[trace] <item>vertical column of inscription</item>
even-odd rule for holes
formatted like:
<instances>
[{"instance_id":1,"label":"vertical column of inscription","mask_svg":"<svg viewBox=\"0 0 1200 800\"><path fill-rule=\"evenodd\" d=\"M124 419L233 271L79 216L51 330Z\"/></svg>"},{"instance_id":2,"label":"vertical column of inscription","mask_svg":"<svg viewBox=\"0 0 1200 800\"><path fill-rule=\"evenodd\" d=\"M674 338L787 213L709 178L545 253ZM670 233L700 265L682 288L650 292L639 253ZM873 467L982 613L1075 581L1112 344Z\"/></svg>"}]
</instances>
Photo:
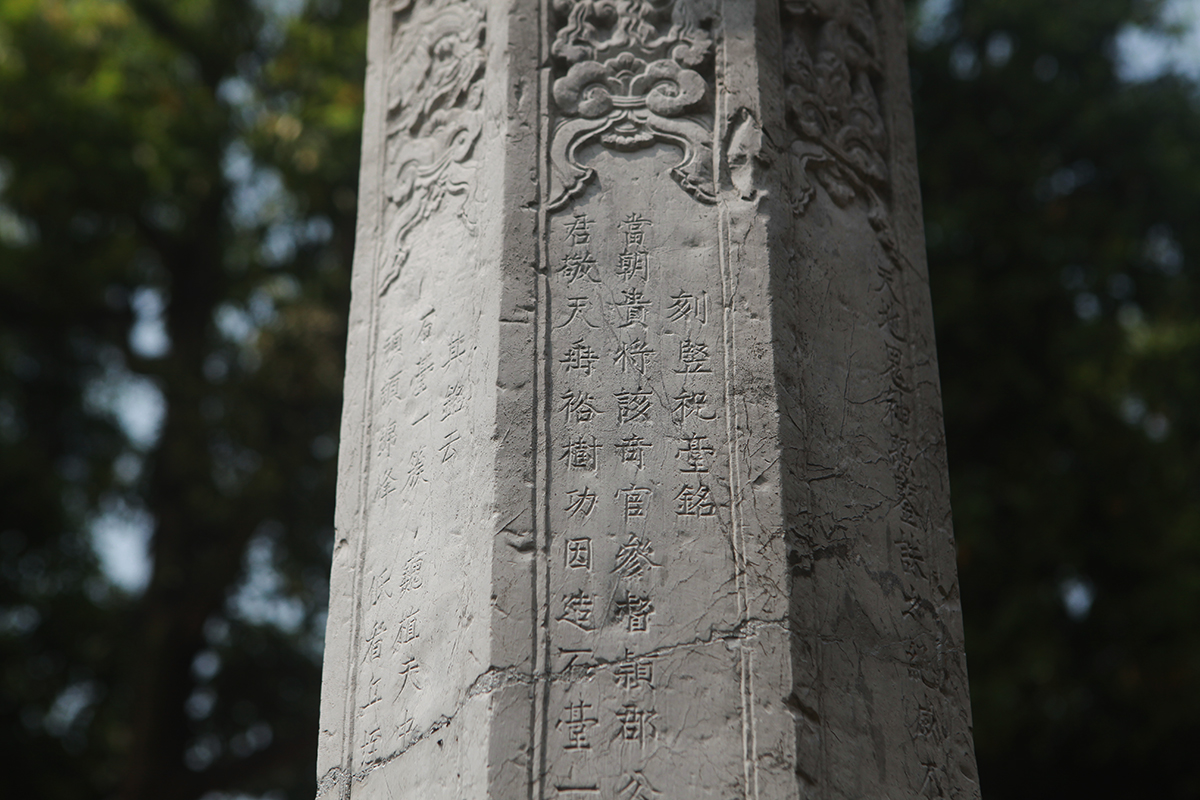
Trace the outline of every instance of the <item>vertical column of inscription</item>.
<instances>
[{"instance_id":1,"label":"vertical column of inscription","mask_svg":"<svg viewBox=\"0 0 1200 800\"><path fill-rule=\"evenodd\" d=\"M462 663L456 637L428 635L446 628L464 602L458 587L470 530L487 522L469 503L447 505L430 487L439 485L460 486L468 480L480 450L474 443L482 432L471 411L473 389L483 380L476 348L479 314L468 295L445 298L455 312L449 315L426 301L420 314L412 314L412 306L421 307L420 288L449 291L419 266L415 266L393 286L394 294L381 302L381 345L373 417L376 431L371 459L373 476L356 668L359 676L355 702L357 763L366 766L404 751L454 709L451 687L464 685L483 665Z\"/></svg>"},{"instance_id":2,"label":"vertical column of inscription","mask_svg":"<svg viewBox=\"0 0 1200 800\"><path fill-rule=\"evenodd\" d=\"M730 457L726 409L723 299L712 165L714 7L694 0L620 0L610 3L570 0L553 4L550 51L555 70L547 110L553 121L545 155L548 170L546 244L549 297L543 312L549 343L545 390L553 403L547 427L548 581L550 682L545 711L547 796L638 800L743 797L741 651L737 638L741 606L731 534Z\"/></svg>"},{"instance_id":3,"label":"vertical column of inscription","mask_svg":"<svg viewBox=\"0 0 1200 800\"><path fill-rule=\"evenodd\" d=\"M358 565L360 574L356 635L350 655L353 773L357 782L421 742L458 713L472 679L486 669L481 627L462 625L484 607L465 576L487 569L488 556L478 545L491 520L490 498L475 493L448 504L439 486L463 486L486 463L489 395L486 388L495 371L482 322L485 304L477 285L489 271L476 243L478 195L463 202L468 191L477 195L475 148L483 127L484 15L473 3L454 0L418 0L387 20L392 29L388 71L405 75L403 90L389 85L383 162L387 171L380 247L374 271L373 369L366 395L371 432L364 531ZM460 79L455 86L441 85L439 69L453 64ZM414 775L407 788L414 791L426 777ZM435 101L441 104L436 116L426 112Z\"/></svg>"},{"instance_id":4,"label":"vertical column of inscription","mask_svg":"<svg viewBox=\"0 0 1200 800\"><path fill-rule=\"evenodd\" d=\"M927 476L945 472L939 449L928 447L929 435L940 423L920 398L932 391L917 380L921 344L933 345L915 324L914 288L920 280L901 245L893 215L893 159L880 88L895 75L895 63L887 68L876 2L865 0L819 5L797 0L782 0L783 74L791 136L788 150L795 242L816 245L796 248L798 281L795 324L812 350L845 367L845 378L822 368L806 372L805 481L809 487L797 532L797 560L808 565L792 589L804 616L816 622L803 635L804 654L795 673L796 695L820 707L820 715L797 717L800 773L812 776L825 794L856 790L875 772L879 786L904 763L906 788L921 796L955 795L973 780L964 674L953 562L938 556L940 547L952 554L952 542L933 537L930 505L940 505ZM860 601L850 612L831 601L850 585ZM833 259L818 238L839 231ZM886 692L894 692L898 713L887 714ZM858 490L866 485L879 495L868 499ZM836 306L824 302L830 296L849 298ZM839 458L849 467L829 469ZM883 687L870 694L861 687Z\"/></svg>"},{"instance_id":5,"label":"vertical column of inscription","mask_svg":"<svg viewBox=\"0 0 1200 800\"><path fill-rule=\"evenodd\" d=\"M740 792L741 720L738 647L725 641L738 625L739 608L730 540L729 454L725 427L723 341L716 209L698 204L674 187L668 175L673 152L663 148L631 157L600 151L592 161L612 182L549 218L549 391L553 404L548 428L549 586L551 685L547 707L549 786L563 798L727 797Z\"/></svg>"}]
</instances>

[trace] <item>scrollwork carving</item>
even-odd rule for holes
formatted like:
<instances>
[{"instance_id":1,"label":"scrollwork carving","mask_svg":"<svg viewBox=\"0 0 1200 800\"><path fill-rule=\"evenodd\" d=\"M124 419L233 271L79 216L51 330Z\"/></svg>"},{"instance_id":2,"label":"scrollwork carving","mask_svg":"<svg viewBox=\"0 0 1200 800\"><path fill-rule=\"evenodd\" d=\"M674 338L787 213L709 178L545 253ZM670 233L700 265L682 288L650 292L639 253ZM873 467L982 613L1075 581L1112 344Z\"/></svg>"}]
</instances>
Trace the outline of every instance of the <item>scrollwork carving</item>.
<instances>
[{"instance_id":1,"label":"scrollwork carving","mask_svg":"<svg viewBox=\"0 0 1200 800\"><path fill-rule=\"evenodd\" d=\"M440 208L448 195L466 194L476 167L472 153L483 127L482 97L485 66L485 13L466 2L441 2L425 3L402 0L393 4L393 44L388 65L387 110L385 242L389 245L390 257L380 277L378 292L383 295L399 275L411 252L410 233Z\"/></svg>"},{"instance_id":2,"label":"scrollwork carving","mask_svg":"<svg viewBox=\"0 0 1200 800\"><path fill-rule=\"evenodd\" d=\"M554 0L554 8L562 22L551 49L560 68L552 92L559 119L554 129L550 149L551 169L550 210L559 208L581 193L595 177L595 171L580 164L576 155L581 147L596 142L615 150L632 151L663 142L679 147L684 155L670 173L683 189L701 202L716 202L712 174L711 80L701 74L710 58L712 41L687 0Z\"/></svg>"},{"instance_id":3,"label":"scrollwork carving","mask_svg":"<svg viewBox=\"0 0 1200 800\"><path fill-rule=\"evenodd\" d=\"M785 24L784 69L789 124L798 137L790 147L798 166L793 197L796 214L803 213L817 191L807 178L812 177L824 187L837 205L844 207L857 197L865 196L874 213L889 180L887 164L887 137L874 85L882 76L875 22L867 0L783 0Z\"/></svg>"}]
</instances>

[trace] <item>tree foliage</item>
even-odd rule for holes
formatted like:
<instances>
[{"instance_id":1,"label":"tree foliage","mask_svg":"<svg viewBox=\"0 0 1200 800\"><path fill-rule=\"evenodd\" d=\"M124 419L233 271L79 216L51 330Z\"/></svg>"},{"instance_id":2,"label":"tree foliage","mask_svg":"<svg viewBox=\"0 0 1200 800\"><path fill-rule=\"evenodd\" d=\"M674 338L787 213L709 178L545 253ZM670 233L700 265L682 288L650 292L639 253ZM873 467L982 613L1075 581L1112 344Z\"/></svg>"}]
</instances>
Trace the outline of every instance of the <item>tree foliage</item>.
<instances>
[{"instance_id":1,"label":"tree foliage","mask_svg":"<svg viewBox=\"0 0 1200 800\"><path fill-rule=\"evenodd\" d=\"M366 6L362 0L10 0L0 5L0 626L0 750L9 762L5 796L174 798L247 794L311 798L317 705L362 99ZM1155 25L1157 4L1135 0L964 0L913 4L912 72L979 760L986 797L1196 797L1200 657L1200 271L1200 110L1194 85L1169 75L1147 82L1120 79L1114 41L1129 24ZM109 553L140 530L148 537L148 577L121 582Z\"/></svg>"},{"instance_id":2,"label":"tree foliage","mask_svg":"<svg viewBox=\"0 0 1200 800\"><path fill-rule=\"evenodd\" d=\"M1200 524L1200 289L1195 253L1200 253L1200 115L1195 86L1170 75L1148 82L1121 82L1116 37L1130 23L1153 24L1155 7L1127 0L1046 4L1029 0L975 0L954 6L939 28L911 46L923 194L944 396L977 747L985 797L1196 797L1200 791L1195 755L1200 711Z\"/></svg>"},{"instance_id":3,"label":"tree foliage","mask_svg":"<svg viewBox=\"0 0 1200 800\"><path fill-rule=\"evenodd\" d=\"M196 798L211 790L282 791L289 797L311 797L320 645L332 503L365 47L363 4L324 3L297 13L233 0L43 0L0 5L0 144L4 182L0 230L0 430L4 487L0 711L4 753L17 764L5 793L15 797L72 798L88 793L134 798ZM93 531L147 528L151 568L145 588L113 586L93 554Z\"/></svg>"}]
</instances>

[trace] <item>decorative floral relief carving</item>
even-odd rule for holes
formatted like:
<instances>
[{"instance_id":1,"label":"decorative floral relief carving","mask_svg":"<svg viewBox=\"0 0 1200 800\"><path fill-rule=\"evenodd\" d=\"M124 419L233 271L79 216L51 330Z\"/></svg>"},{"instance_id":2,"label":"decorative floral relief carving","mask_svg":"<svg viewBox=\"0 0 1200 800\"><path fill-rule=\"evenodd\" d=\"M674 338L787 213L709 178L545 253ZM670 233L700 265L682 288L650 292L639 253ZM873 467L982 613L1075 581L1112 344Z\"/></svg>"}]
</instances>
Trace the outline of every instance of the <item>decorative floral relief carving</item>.
<instances>
[{"instance_id":1,"label":"decorative floral relief carving","mask_svg":"<svg viewBox=\"0 0 1200 800\"><path fill-rule=\"evenodd\" d=\"M431 2L400 0L392 3L393 41L388 66L386 139L386 183L385 238L391 257L382 272L378 290L381 295L396 281L411 252L410 233L442 206L447 195L464 195L477 166L472 155L483 126L482 98L485 61L485 13L466 2Z\"/></svg>"},{"instance_id":2,"label":"decorative floral relief carving","mask_svg":"<svg viewBox=\"0 0 1200 800\"><path fill-rule=\"evenodd\" d=\"M875 22L867 0L784 0L784 69L789 123L798 137L790 148L798 165L793 196L796 213L802 213L816 193L808 178L815 178L839 206L845 207L857 196L865 196L874 213L879 211L879 193L887 190L888 180L886 132L873 83L882 76Z\"/></svg>"},{"instance_id":3,"label":"decorative floral relief carving","mask_svg":"<svg viewBox=\"0 0 1200 800\"><path fill-rule=\"evenodd\" d=\"M581 194L595 176L595 171L580 164L576 156L581 147L596 142L616 150L635 151L663 141L681 148L683 157L670 173L685 191L702 202L715 203L712 169L712 84L702 73L711 57L712 39L700 23L690 0L552 0L561 23L552 50L560 68L552 92L559 119L550 141L551 179L549 206L553 211Z\"/></svg>"}]
</instances>

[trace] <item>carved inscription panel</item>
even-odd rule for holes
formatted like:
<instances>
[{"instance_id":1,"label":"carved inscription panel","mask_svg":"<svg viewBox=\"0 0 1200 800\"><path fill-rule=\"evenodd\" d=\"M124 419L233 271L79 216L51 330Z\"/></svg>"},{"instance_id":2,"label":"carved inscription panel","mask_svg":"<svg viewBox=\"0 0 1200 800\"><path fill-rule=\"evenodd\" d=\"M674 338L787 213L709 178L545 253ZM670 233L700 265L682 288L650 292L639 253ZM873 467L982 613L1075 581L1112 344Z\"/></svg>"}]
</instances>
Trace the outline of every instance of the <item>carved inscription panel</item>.
<instances>
[{"instance_id":1,"label":"carved inscription panel","mask_svg":"<svg viewBox=\"0 0 1200 800\"><path fill-rule=\"evenodd\" d=\"M782 354L820 353L816 365L782 357L782 384L803 387L803 409L787 410L793 393L780 394L786 420L803 419L786 498L794 562L793 625L816 619L823 627L801 635L793 673L794 696L814 713L796 715L797 770L823 796L868 796L893 791L924 797L977 797L952 541L949 525L936 372L924 280L912 260L914 241L902 242L892 182L904 179L890 148L883 98L899 95L885 62L879 3L866 0L782 0L782 71L788 128L785 168L790 185L792 280L777 301ZM855 607L838 607L847 586L854 587ZM882 699L885 692L896 693L892 709Z\"/></svg>"},{"instance_id":2,"label":"carved inscription panel","mask_svg":"<svg viewBox=\"0 0 1200 800\"><path fill-rule=\"evenodd\" d=\"M624 155L597 146L586 163L602 175L603 190L589 192L547 219L549 299L547 500L549 511L548 649L552 676L546 709L548 782L564 798L741 797L741 652L732 637L741 614L731 541L724 321L717 210L680 193L669 171L679 154L664 146Z\"/></svg>"},{"instance_id":3,"label":"carved inscription panel","mask_svg":"<svg viewBox=\"0 0 1200 800\"><path fill-rule=\"evenodd\" d=\"M356 781L431 737L457 715L474 680L487 670L487 590L469 576L488 574L492 521L491 497L460 492L448 503L446 488L473 484L488 467L495 372L493 287L486 281L496 270L479 246L479 209L487 205L479 182L484 71L484 11L476 4L454 0L418 0L393 4L384 142L383 239L375 264L372 368L368 391L370 425L365 530L359 562L358 609L351 672L352 762Z\"/></svg>"},{"instance_id":4,"label":"carved inscription panel","mask_svg":"<svg viewBox=\"0 0 1200 800\"><path fill-rule=\"evenodd\" d=\"M436 728L439 719L453 715L461 690L487 669L485 648L472 641L472 630L462 623L486 607L486 595L466 584L466 575L486 573L491 516L487 498L466 498L449 503L440 487L468 485L486 461L490 424L479 412L495 365L481 323L483 311L469 265L478 257L473 239L463 236L460 221L445 213L432 215L422 230L430 234L379 303L373 405L370 498L361 582L355 708L355 762L363 769L403 752ZM461 270L444 270L446 262L464 265Z\"/></svg>"}]
</instances>

